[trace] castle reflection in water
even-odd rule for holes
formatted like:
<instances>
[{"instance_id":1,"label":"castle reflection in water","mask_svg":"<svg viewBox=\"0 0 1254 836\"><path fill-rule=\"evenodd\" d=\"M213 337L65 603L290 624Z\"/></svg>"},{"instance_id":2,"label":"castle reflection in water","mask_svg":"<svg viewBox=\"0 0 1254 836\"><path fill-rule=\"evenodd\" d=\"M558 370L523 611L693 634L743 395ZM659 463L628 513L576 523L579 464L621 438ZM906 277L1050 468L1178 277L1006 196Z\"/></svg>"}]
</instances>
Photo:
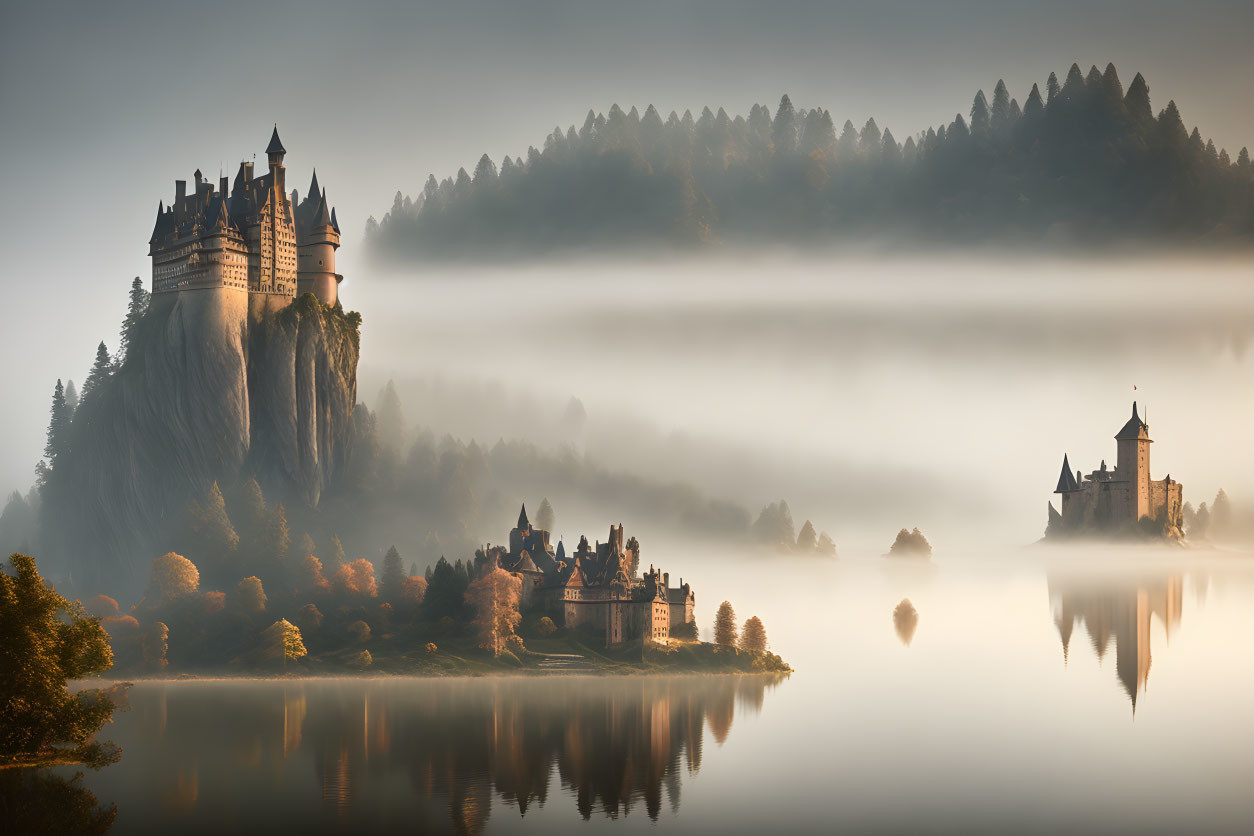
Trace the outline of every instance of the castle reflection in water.
<instances>
[{"instance_id":1,"label":"castle reflection in water","mask_svg":"<svg viewBox=\"0 0 1254 836\"><path fill-rule=\"evenodd\" d=\"M1099 578L1050 573L1048 577L1049 597L1055 623L1060 636L1064 663L1068 661L1077 626L1082 625L1098 660L1104 662L1112 641L1115 647L1115 668L1118 680L1129 697L1134 713L1138 698L1146 689L1151 667L1151 620L1156 616L1162 625L1168 642L1179 626L1182 618L1183 580L1179 574L1133 578Z\"/></svg>"},{"instance_id":2,"label":"castle reflection in water","mask_svg":"<svg viewBox=\"0 0 1254 836\"><path fill-rule=\"evenodd\" d=\"M679 678L577 677L459 681L378 680L346 689L343 682L306 681L269 686L203 688L181 682L134 696L131 720L147 728L148 752L132 746L126 758L160 763L160 794L167 813L188 813L211 798L230 798L243 805L266 785L280 794L319 795L324 816L356 821L370 805L393 806L404 797L404 818L424 832L480 833L486 827L495 797L524 816L533 805L573 802L582 817L626 815L639 809L655 820L665 804L678 812L682 778L701 769L705 729L719 746L728 738L737 709L758 712L778 677L719 677ZM210 738L219 734L229 728L230 746ZM307 782L309 760L316 788Z\"/></svg>"}]
</instances>

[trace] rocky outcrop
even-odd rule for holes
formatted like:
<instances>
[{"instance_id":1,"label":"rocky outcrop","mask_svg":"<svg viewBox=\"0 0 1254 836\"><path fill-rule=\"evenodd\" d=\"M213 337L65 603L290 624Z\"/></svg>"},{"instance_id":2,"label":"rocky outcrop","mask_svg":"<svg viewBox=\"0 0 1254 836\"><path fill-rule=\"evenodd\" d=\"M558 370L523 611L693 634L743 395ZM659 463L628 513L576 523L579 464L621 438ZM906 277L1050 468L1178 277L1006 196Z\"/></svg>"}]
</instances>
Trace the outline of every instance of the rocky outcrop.
<instances>
[{"instance_id":1,"label":"rocky outcrop","mask_svg":"<svg viewBox=\"0 0 1254 836\"><path fill-rule=\"evenodd\" d=\"M311 294L277 310L249 304L247 295L226 289L156 295L135 337L127 361L80 408L74 419L71 451L45 492L45 545L65 556L78 580L101 583L117 572L126 577L142 572L180 519L188 501L215 480L227 486L253 474L274 494L314 506L344 467L356 394L359 316L320 304Z\"/></svg>"}]
</instances>

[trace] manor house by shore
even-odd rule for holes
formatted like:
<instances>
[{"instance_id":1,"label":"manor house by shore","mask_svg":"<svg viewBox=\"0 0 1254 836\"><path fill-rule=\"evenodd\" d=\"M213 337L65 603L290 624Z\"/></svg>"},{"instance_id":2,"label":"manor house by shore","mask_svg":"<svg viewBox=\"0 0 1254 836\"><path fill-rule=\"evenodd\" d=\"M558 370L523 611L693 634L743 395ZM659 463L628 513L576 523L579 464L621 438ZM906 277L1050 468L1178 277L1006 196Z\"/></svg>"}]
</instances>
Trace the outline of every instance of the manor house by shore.
<instances>
[{"instance_id":1,"label":"manor house by shore","mask_svg":"<svg viewBox=\"0 0 1254 836\"><path fill-rule=\"evenodd\" d=\"M489 545L484 551L502 568L523 578L523 605L542 609L561 627L589 625L604 633L607 647L644 637L665 643L673 628L694 622L695 594L681 578L677 588L669 587L669 574L651 566L647 573L639 574L635 565L639 557L639 545L635 538L624 541L623 525L611 525L607 541L590 545L582 535L574 553L568 556L561 541L553 548L548 531L532 528L523 505L516 527L510 532L509 547Z\"/></svg>"}]
</instances>

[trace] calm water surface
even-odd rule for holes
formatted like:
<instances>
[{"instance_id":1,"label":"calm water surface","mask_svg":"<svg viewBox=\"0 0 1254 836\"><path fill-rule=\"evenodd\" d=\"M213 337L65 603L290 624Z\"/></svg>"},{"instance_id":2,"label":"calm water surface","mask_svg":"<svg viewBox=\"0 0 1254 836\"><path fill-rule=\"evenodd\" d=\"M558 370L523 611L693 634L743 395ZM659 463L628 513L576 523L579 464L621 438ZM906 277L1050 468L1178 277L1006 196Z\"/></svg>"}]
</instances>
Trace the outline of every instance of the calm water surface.
<instances>
[{"instance_id":1,"label":"calm water surface","mask_svg":"<svg viewBox=\"0 0 1254 836\"><path fill-rule=\"evenodd\" d=\"M957 558L910 566L869 556L821 564L780 561L778 572L799 582L712 591L757 598L776 647L799 668L789 679L700 677L138 683L107 734L125 749L121 762L84 778L102 803L118 804L113 833L245 831L471 833L637 832L658 828L687 833L830 832L1250 832L1254 823L1254 651L1254 560L1239 554L1093 554L1055 560L1031 548L998 561ZM893 616L903 598L910 598L916 617Z\"/></svg>"}]
</instances>

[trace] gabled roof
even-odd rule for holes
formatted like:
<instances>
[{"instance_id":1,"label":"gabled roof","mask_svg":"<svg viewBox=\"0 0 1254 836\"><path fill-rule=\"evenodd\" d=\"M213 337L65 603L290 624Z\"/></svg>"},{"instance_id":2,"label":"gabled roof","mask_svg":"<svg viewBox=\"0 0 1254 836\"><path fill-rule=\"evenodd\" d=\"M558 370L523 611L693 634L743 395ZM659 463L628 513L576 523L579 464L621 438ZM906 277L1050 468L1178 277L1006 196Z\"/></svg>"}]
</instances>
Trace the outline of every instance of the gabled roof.
<instances>
[{"instance_id":1,"label":"gabled roof","mask_svg":"<svg viewBox=\"0 0 1254 836\"><path fill-rule=\"evenodd\" d=\"M1116 440L1139 439L1143 430L1148 435L1148 425L1141 420L1138 414L1136 401L1134 401L1132 407L1132 416L1115 437Z\"/></svg>"},{"instance_id":2,"label":"gabled roof","mask_svg":"<svg viewBox=\"0 0 1254 836\"><path fill-rule=\"evenodd\" d=\"M274 129L269 144L266 149L265 154L272 154L277 153L285 155L286 151L282 144L277 131L277 123L275 123Z\"/></svg>"}]
</instances>

